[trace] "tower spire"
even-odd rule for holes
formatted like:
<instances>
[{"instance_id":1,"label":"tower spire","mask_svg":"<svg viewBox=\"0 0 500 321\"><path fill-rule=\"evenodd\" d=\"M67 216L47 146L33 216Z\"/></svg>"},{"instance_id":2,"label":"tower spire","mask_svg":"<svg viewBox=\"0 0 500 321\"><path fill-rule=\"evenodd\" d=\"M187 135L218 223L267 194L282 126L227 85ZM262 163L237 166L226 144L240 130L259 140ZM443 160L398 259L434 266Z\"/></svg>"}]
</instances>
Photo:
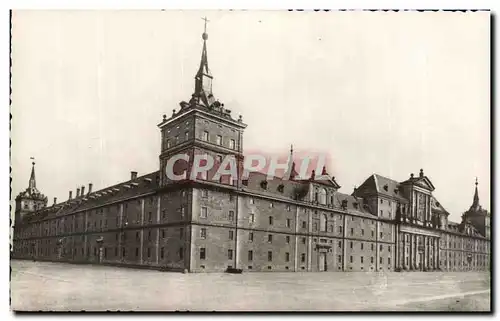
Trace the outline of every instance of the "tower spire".
<instances>
[{"instance_id":1,"label":"tower spire","mask_svg":"<svg viewBox=\"0 0 500 321\"><path fill-rule=\"evenodd\" d=\"M35 189L36 189L36 185L35 170L35 164L34 157L30 157L30 158L32 161L32 167L31 174L29 182L29 188L31 191Z\"/></svg>"},{"instance_id":2,"label":"tower spire","mask_svg":"<svg viewBox=\"0 0 500 321\"><path fill-rule=\"evenodd\" d=\"M205 17L201 19L205 21L204 27L204 31L202 35L203 43L202 53L201 57L200 64L198 71L195 77L195 90L194 97L199 98L197 102L201 103L207 107L211 106L215 101L212 92L212 80L213 78L209 70L208 65L207 49L206 42L208 38L207 29L207 23L209 20Z\"/></svg>"},{"instance_id":3,"label":"tower spire","mask_svg":"<svg viewBox=\"0 0 500 321\"><path fill-rule=\"evenodd\" d=\"M476 176L475 189L475 191L473 201L472 207L475 209L479 207L479 203L478 188L478 180Z\"/></svg>"}]
</instances>

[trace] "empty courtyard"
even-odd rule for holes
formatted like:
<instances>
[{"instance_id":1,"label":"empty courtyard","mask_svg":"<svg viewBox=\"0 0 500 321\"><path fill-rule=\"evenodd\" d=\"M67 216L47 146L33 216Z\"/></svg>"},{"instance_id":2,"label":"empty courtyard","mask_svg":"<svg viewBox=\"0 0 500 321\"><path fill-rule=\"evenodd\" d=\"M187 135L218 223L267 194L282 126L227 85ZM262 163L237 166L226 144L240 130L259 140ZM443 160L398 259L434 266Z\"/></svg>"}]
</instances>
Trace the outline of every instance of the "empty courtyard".
<instances>
[{"instance_id":1,"label":"empty courtyard","mask_svg":"<svg viewBox=\"0 0 500 321\"><path fill-rule=\"evenodd\" d=\"M294 272L284 273L271 272L267 273L221 274L188 274L99 266L11 260L11 309L17 311L118 311L350 311L490 311L490 274L483 272L422 272L400 273L325 272L321 273Z\"/></svg>"}]
</instances>

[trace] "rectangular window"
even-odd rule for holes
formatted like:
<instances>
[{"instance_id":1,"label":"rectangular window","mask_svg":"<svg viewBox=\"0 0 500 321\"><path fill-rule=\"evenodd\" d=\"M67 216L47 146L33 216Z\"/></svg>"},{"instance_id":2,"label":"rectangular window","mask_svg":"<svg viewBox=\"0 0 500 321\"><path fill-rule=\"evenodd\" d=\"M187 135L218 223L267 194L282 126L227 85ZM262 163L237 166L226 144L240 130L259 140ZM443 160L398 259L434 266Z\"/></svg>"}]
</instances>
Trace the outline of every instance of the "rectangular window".
<instances>
[{"instance_id":1,"label":"rectangular window","mask_svg":"<svg viewBox=\"0 0 500 321\"><path fill-rule=\"evenodd\" d=\"M255 216L254 214L250 214L249 216L249 220L250 224L253 224L255 221Z\"/></svg>"},{"instance_id":2,"label":"rectangular window","mask_svg":"<svg viewBox=\"0 0 500 321\"><path fill-rule=\"evenodd\" d=\"M383 232L380 232L380 238L383 238Z\"/></svg>"},{"instance_id":3,"label":"rectangular window","mask_svg":"<svg viewBox=\"0 0 500 321\"><path fill-rule=\"evenodd\" d=\"M302 253L301 256L301 262L304 263L305 261L305 253Z\"/></svg>"},{"instance_id":4,"label":"rectangular window","mask_svg":"<svg viewBox=\"0 0 500 321\"><path fill-rule=\"evenodd\" d=\"M269 225L273 225L273 217L271 216L269 216Z\"/></svg>"},{"instance_id":5,"label":"rectangular window","mask_svg":"<svg viewBox=\"0 0 500 321\"><path fill-rule=\"evenodd\" d=\"M235 149L235 141L234 139L230 139L229 144L229 148L231 149Z\"/></svg>"},{"instance_id":6,"label":"rectangular window","mask_svg":"<svg viewBox=\"0 0 500 321\"><path fill-rule=\"evenodd\" d=\"M373 252L374 248L374 244L371 244L371 249Z\"/></svg>"},{"instance_id":7,"label":"rectangular window","mask_svg":"<svg viewBox=\"0 0 500 321\"><path fill-rule=\"evenodd\" d=\"M343 232L342 227L343 226L339 226L339 233L342 233Z\"/></svg>"},{"instance_id":8,"label":"rectangular window","mask_svg":"<svg viewBox=\"0 0 500 321\"><path fill-rule=\"evenodd\" d=\"M306 228L306 223L304 220L302 223L302 228Z\"/></svg>"},{"instance_id":9,"label":"rectangular window","mask_svg":"<svg viewBox=\"0 0 500 321\"><path fill-rule=\"evenodd\" d=\"M164 257L164 247L162 247L161 249L160 256L162 260Z\"/></svg>"},{"instance_id":10,"label":"rectangular window","mask_svg":"<svg viewBox=\"0 0 500 321\"><path fill-rule=\"evenodd\" d=\"M180 247L179 252L179 258L181 259L185 258L184 257L183 247Z\"/></svg>"},{"instance_id":11,"label":"rectangular window","mask_svg":"<svg viewBox=\"0 0 500 321\"><path fill-rule=\"evenodd\" d=\"M354 230L355 229L351 228L350 234L353 235Z\"/></svg>"},{"instance_id":12,"label":"rectangular window","mask_svg":"<svg viewBox=\"0 0 500 321\"><path fill-rule=\"evenodd\" d=\"M208 190L204 189L201 190L202 197L206 198L207 196L208 198Z\"/></svg>"},{"instance_id":13,"label":"rectangular window","mask_svg":"<svg viewBox=\"0 0 500 321\"><path fill-rule=\"evenodd\" d=\"M360 257L360 262L363 263L363 256Z\"/></svg>"},{"instance_id":14,"label":"rectangular window","mask_svg":"<svg viewBox=\"0 0 500 321\"><path fill-rule=\"evenodd\" d=\"M201 211L200 217L203 218L207 218L207 207L203 207L202 206Z\"/></svg>"},{"instance_id":15,"label":"rectangular window","mask_svg":"<svg viewBox=\"0 0 500 321\"><path fill-rule=\"evenodd\" d=\"M374 257L372 255L371 260L372 265L374 262Z\"/></svg>"},{"instance_id":16,"label":"rectangular window","mask_svg":"<svg viewBox=\"0 0 500 321\"><path fill-rule=\"evenodd\" d=\"M290 236L286 236L286 243L290 243Z\"/></svg>"},{"instance_id":17,"label":"rectangular window","mask_svg":"<svg viewBox=\"0 0 500 321\"><path fill-rule=\"evenodd\" d=\"M233 250L232 249L228 249L228 259L231 260L233 259Z\"/></svg>"},{"instance_id":18,"label":"rectangular window","mask_svg":"<svg viewBox=\"0 0 500 321\"><path fill-rule=\"evenodd\" d=\"M234 232L233 231L229 231L229 240L233 240L234 236Z\"/></svg>"},{"instance_id":19,"label":"rectangular window","mask_svg":"<svg viewBox=\"0 0 500 321\"><path fill-rule=\"evenodd\" d=\"M182 228L181 227L179 231L180 235L180 239L182 240L184 235L184 229Z\"/></svg>"},{"instance_id":20,"label":"rectangular window","mask_svg":"<svg viewBox=\"0 0 500 321\"><path fill-rule=\"evenodd\" d=\"M254 236L253 232L250 232L249 235L249 241L252 242L253 242Z\"/></svg>"},{"instance_id":21,"label":"rectangular window","mask_svg":"<svg viewBox=\"0 0 500 321\"><path fill-rule=\"evenodd\" d=\"M291 209L290 205L286 205L286 210L288 211L292 210Z\"/></svg>"},{"instance_id":22,"label":"rectangular window","mask_svg":"<svg viewBox=\"0 0 500 321\"><path fill-rule=\"evenodd\" d=\"M353 249L353 242L351 240L350 244L350 248Z\"/></svg>"},{"instance_id":23,"label":"rectangular window","mask_svg":"<svg viewBox=\"0 0 500 321\"><path fill-rule=\"evenodd\" d=\"M302 237L302 244L306 244L306 238L304 237Z\"/></svg>"},{"instance_id":24,"label":"rectangular window","mask_svg":"<svg viewBox=\"0 0 500 321\"><path fill-rule=\"evenodd\" d=\"M250 204L254 204L255 202L253 198L250 198L249 200Z\"/></svg>"},{"instance_id":25,"label":"rectangular window","mask_svg":"<svg viewBox=\"0 0 500 321\"><path fill-rule=\"evenodd\" d=\"M273 236L271 235L273 234L269 234L268 237L268 243L272 243Z\"/></svg>"},{"instance_id":26,"label":"rectangular window","mask_svg":"<svg viewBox=\"0 0 500 321\"><path fill-rule=\"evenodd\" d=\"M175 137L175 144L178 144L179 142L179 137L177 134Z\"/></svg>"},{"instance_id":27,"label":"rectangular window","mask_svg":"<svg viewBox=\"0 0 500 321\"><path fill-rule=\"evenodd\" d=\"M172 141L168 140L166 142L166 148L170 148L171 146L171 142Z\"/></svg>"},{"instance_id":28,"label":"rectangular window","mask_svg":"<svg viewBox=\"0 0 500 321\"><path fill-rule=\"evenodd\" d=\"M380 251L383 251L383 245L380 245L379 248Z\"/></svg>"},{"instance_id":29,"label":"rectangular window","mask_svg":"<svg viewBox=\"0 0 500 321\"><path fill-rule=\"evenodd\" d=\"M383 210L380 210L380 215L383 216Z\"/></svg>"},{"instance_id":30,"label":"rectangular window","mask_svg":"<svg viewBox=\"0 0 500 321\"><path fill-rule=\"evenodd\" d=\"M361 250L363 250L364 246L363 242L362 244L361 242Z\"/></svg>"},{"instance_id":31,"label":"rectangular window","mask_svg":"<svg viewBox=\"0 0 500 321\"><path fill-rule=\"evenodd\" d=\"M229 211L229 221L234 221L234 211L230 210L232 211Z\"/></svg>"},{"instance_id":32,"label":"rectangular window","mask_svg":"<svg viewBox=\"0 0 500 321\"><path fill-rule=\"evenodd\" d=\"M218 135L217 134L216 140L216 144L218 145L222 145L222 136Z\"/></svg>"},{"instance_id":33,"label":"rectangular window","mask_svg":"<svg viewBox=\"0 0 500 321\"><path fill-rule=\"evenodd\" d=\"M201 260L205 260L206 258L206 249L204 248L200 248L200 258Z\"/></svg>"},{"instance_id":34,"label":"rectangular window","mask_svg":"<svg viewBox=\"0 0 500 321\"><path fill-rule=\"evenodd\" d=\"M380 258L380 264L384 263L383 262L383 258L381 256Z\"/></svg>"},{"instance_id":35,"label":"rectangular window","mask_svg":"<svg viewBox=\"0 0 500 321\"><path fill-rule=\"evenodd\" d=\"M291 227L291 219L287 219L286 222L286 227L289 228Z\"/></svg>"},{"instance_id":36,"label":"rectangular window","mask_svg":"<svg viewBox=\"0 0 500 321\"><path fill-rule=\"evenodd\" d=\"M338 247L341 248L342 246L342 241L338 241Z\"/></svg>"},{"instance_id":37,"label":"rectangular window","mask_svg":"<svg viewBox=\"0 0 500 321\"><path fill-rule=\"evenodd\" d=\"M148 246L147 251L147 257L150 258L151 254L151 250Z\"/></svg>"},{"instance_id":38,"label":"rectangular window","mask_svg":"<svg viewBox=\"0 0 500 321\"><path fill-rule=\"evenodd\" d=\"M361 235L364 236L364 229L361 230Z\"/></svg>"},{"instance_id":39,"label":"rectangular window","mask_svg":"<svg viewBox=\"0 0 500 321\"><path fill-rule=\"evenodd\" d=\"M253 251L251 250L249 251L248 252L248 261L253 261Z\"/></svg>"},{"instance_id":40,"label":"rectangular window","mask_svg":"<svg viewBox=\"0 0 500 321\"><path fill-rule=\"evenodd\" d=\"M291 253L287 252L285 254L285 261L288 262L290 261L290 254Z\"/></svg>"},{"instance_id":41,"label":"rectangular window","mask_svg":"<svg viewBox=\"0 0 500 321\"><path fill-rule=\"evenodd\" d=\"M203 141L207 141L207 143L209 139L209 135L208 131L204 131L203 134L202 139Z\"/></svg>"},{"instance_id":42,"label":"rectangular window","mask_svg":"<svg viewBox=\"0 0 500 321\"><path fill-rule=\"evenodd\" d=\"M271 262L273 257L272 255L272 251L268 251L268 261Z\"/></svg>"},{"instance_id":43,"label":"rectangular window","mask_svg":"<svg viewBox=\"0 0 500 321\"><path fill-rule=\"evenodd\" d=\"M350 263L353 263L353 258L354 257L350 256Z\"/></svg>"},{"instance_id":44,"label":"rectangular window","mask_svg":"<svg viewBox=\"0 0 500 321\"><path fill-rule=\"evenodd\" d=\"M342 256L340 255L338 255L338 262L342 262Z\"/></svg>"},{"instance_id":45,"label":"rectangular window","mask_svg":"<svg viewBox=\"0 0 500 321\"><path fill-rule=\"evenodd\" d=\"M185 132L185 140L187 141L189 138L189 132Z\"/></svg>"},{"instance_id":46,"label":"rectangular window","mask_svg":"<svg viewBox=\"0 0 500 321\"><path fill-rule=\"evenodd\" d=\"M202 239L206 239L207 235L207 233L206 228L201 228L200 233L200 235Z\"/></svg>"},{"instance_id":47,"label":"rectangular window","mask_svg":"<svg viewBox=\"0 0 500 321\"><path fill-rule=\"evenodd\" d=\"M389 256L388 261L388 265L392 264L391 263L391 259ZM432 258L431 259L432 261Z\"/></svg>"}]
</instances>

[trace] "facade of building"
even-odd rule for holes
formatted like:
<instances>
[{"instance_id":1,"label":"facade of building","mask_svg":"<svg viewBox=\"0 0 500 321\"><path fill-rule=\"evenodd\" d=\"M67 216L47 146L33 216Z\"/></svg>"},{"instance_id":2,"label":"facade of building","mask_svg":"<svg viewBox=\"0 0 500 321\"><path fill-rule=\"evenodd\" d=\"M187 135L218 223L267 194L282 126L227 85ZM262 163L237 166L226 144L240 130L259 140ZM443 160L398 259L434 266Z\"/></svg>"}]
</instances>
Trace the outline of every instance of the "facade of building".
<instances>
[{"instance_id":1,"label":"facade of building","mask_svg":"<svg viewBox=\"0 0 500 321\"><path fill-rule=\"evenodd\" d=\"M74 198L71 191L66 201L47 206L47 198L36 189L34 163L28 189L16 198L15 219L12 258L153 268L177 271L200 272L221 272L231 267L248 271L425 271L440 270L453 271L488 270L490 263L490 214L479 205L477 186L471 208L463 214L461 224L448 221L449 214L433 195L434 187L423 171L400 183L376 174L369 176L351 195L338 192L340 186L324 167L320 180L313 171L309 179L295 179L296 173L292 163L289 180L277 177L269 179L265 173L253 172L247 178L224 176L214 181L215 169L207 174L191 178L192 161L177 162L176 173L186 172L189 178L173 181L166 176L167 162L180 153L190 155L210 155L217 160L232 154L240 168L243 161L243 134L246 127L241 116L237 119L212 94L212 76L208 68L206 41L208 36L203 32L203 48L200 66L195 78L195 90L189 102L180 102L180 111L175 111L158 125L161 132L160 169L140 177L133 171L129 180L97 191L92 191L92 184L78 188Z\"/></svg>"}]
</instances>

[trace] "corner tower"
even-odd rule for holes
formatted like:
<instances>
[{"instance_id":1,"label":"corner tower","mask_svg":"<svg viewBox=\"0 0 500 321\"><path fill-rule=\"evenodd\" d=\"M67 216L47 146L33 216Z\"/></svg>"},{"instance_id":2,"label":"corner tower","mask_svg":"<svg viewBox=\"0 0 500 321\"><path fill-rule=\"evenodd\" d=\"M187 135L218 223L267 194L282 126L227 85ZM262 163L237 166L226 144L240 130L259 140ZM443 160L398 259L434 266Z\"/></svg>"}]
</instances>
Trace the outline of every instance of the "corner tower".
<instances>
[{"instance_id":1,"label":"corner tower","mask_svg":"<svg viewBox=\"0 0 500 321\"><path fill-rule=\"evenodd\" d=\"M195 76L195 88L189 102L183 101L179 102L180 110L173 110L171 117L163 116L163 120L158 126L161 131L160 176L160 185L164 186L174 182L171 178L167 176L167 165L175 164L171 172L177 175L185 174L185 180L189 180L193 161L195 155L210 155L215 160L220 160L227 155L234 155L241 165L243 158L242 154L243 148L243 132L246 127L240 115L238 119L233 118L230 110L225 108L224 104L215 98L212 89L213 77L208 66L207 44L208 36L206 29L208 20L204 17L205 27L202 35L203 43L200 65ZM196 177L202 180L211 179L209 171L208 177ZM233 184L232 180L224 183Z\"/></svg>"},{"instance_id":2,"label":"corner tower","mask_svg":"<svg viewBox=\"0 0 500 321\"><path fill-rule=\"evenodd\" d=\"M468 211L466 211L463 215L466 220L470 221L475 228L485 237L489 239L491 238L491 231L490 214L487 210L483 209L479 202L478 187L478 181L476 177L475 188L475 192L473 198L473 202L471 206Z\"/></svg>"},{"instance_id":3,"label":"corner tower","mask_svg":"<svg viewBox=\"0 0 500 321\"><path fill-rule=\"evenodd\" d=\"M46 207L47 203L47 197L38 191L36 186L35 167L35 163L33 160L32 164L31 175L30 174L29 184L28 188L24 191L18 194L15 200L16 201L15 216L15 225L21 222L24 216L28 213L33 212Z\"/></svg>"}]
</instances>

